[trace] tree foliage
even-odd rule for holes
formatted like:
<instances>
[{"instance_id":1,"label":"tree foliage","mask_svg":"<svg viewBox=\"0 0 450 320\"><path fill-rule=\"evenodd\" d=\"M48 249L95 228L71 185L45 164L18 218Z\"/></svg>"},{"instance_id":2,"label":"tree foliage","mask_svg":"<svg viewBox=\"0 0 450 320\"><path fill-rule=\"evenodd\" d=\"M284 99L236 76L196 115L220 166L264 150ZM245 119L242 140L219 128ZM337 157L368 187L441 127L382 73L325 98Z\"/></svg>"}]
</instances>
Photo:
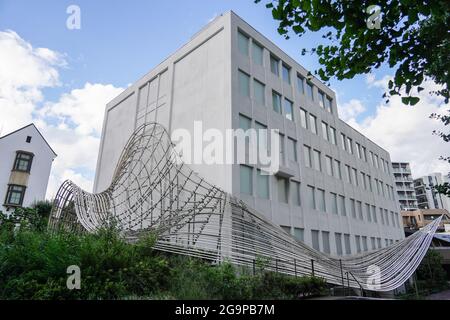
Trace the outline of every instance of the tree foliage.
<instances>
[{"instance_id":1,"label":"tree foliage","mask_svg":"<svg viewBox=\"0 0 450 320\"><path fill-rule=\"evenodd\" d=\"M432 92L445 98L446 104L449 100L450 40L450 0L354 0L350 1L342 0L333 1L317 0L267 0L266 7L272 10L273 18L279 21L278 32L288 38L291 33L303 36L307 31L322 32L325 44L319 44L309 51L318 55L319 61L322 67L314 72L325 82L334 77L340 80L352 78L356 75L368 73L384 64L396 70L394 78L388 82L389 92L385 93L385 97L392 95L401 95L403 103L414 106L420 99L412 93L424 90L421 85L428 77L443 87L436 92ZM368 24L374 20L367 21L373 14L368 8L375 5L381 10L381 21L380 28L369 28ZM302 54L306 54L309 50L303 47ZM256 4L262 0L255 0Z\"/></svg>"}]
</instances>

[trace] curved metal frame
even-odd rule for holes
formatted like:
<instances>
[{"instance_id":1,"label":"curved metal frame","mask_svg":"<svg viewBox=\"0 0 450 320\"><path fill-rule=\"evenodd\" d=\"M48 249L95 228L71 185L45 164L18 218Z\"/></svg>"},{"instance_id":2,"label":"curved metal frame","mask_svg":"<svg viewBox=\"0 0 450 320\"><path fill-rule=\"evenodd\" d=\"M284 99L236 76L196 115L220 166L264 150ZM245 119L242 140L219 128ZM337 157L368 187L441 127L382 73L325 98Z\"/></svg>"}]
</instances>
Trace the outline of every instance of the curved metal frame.
<instances>
[{"instance_id":1,"label":"curved metal frame","mask_svg":"<svg viewBox=\"0 0 450 320\"><path fill-rule=\"evenodd\" d=\"M386 248L350 256L336 257L319 252L299 241L241 201L203 179L183 163L174 149L168 133L164 127L156 123L149 123L141 126L133 134L124 148L110 185L105 191L95 194L84 191L70 181L65 181L58 190L48 227L53 230L63 229L79 232L94 232L103 226L114 223L125 239L132 242L148 232L155 232L158 238L155 248L160 250L198 257L218 262L227 260L237 265L252 267L260 258L266 262L266 269L292 275L315 275L323 278L330 283L378 291L388 291L399 287L413 274L426 253L441 218L409 237ZM344 279L344 273L352 275L351 279Z\"/></svg>"}]
</instances>

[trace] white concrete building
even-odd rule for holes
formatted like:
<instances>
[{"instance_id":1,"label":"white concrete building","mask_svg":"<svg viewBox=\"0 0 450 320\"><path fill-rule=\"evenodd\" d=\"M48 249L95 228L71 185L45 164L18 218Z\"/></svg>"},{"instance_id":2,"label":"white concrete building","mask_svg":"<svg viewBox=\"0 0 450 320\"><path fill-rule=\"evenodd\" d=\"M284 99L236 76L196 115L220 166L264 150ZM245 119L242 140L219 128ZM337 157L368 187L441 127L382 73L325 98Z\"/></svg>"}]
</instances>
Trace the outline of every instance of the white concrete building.
<instances>
[{"instance_id":1,"label":"white concrete building","mask_svg":"<svg viewBox=\"0 0 450 320\"><path fill-rule=\"evenodd\" d=\"M414 187L414 181L412 177L410 165L409 163L401 162L393 162L392 165L395 184L396 191L398 196L399 203L401 210L407 211L418 210L418 205Z\"/></svg>"},{"instance_id":2,"label":"white concrete building","mask_svg":"<svg viewBox=\"0 0 450 320\"><path fill-rule=\"evenodd\" d=\"M278 128L282 134L282 165L276 176L261 176L258 167L241 164L227 165L192 165L193 169L209 181L243 200L302 241L322 251L340 255L360 252L385 246L404 237L397 197L395 192L389 153L338 118L335 92L315 78L307 79L308 71L234 13L228 12L217 18L192 37L190 41L130 87L106 106L94 191L99 192L108 187L122 149L132 132L145 121L156 121L167 127L170 132L181 127L193 132L194 121L202 121L204 129L215 128L221 131L232 128Z\"/></svg>"},{"instance_id":3,"label":"white concrete building","mask_svg":"<svg viewBox=\"0 0 450 320\"><path fill-rule=\"evenodd\" d=\"M442 184L446 182L450 183L449 177L441 174L442 173L434 173L415 179L414 180L414 186L418 201L418 207L421 209L444 209L450 212L450 198L444 195L438 193L434 190L434 186Z\"/></svg>"},{"instance_id":4,"label":"white concrete building","mask_svg":"<svg viewBox=\"0 0 450 320\"><path fill-rule=\"evenodd\" d=\"M57 155L52 149L33 123L1 137L0 138L0 197L2 197L0 210L4 212L11 211L18 207L26 207L31 205L37 201L44 200L47 188L52 163Z\"/></svg>"}]
</instances>

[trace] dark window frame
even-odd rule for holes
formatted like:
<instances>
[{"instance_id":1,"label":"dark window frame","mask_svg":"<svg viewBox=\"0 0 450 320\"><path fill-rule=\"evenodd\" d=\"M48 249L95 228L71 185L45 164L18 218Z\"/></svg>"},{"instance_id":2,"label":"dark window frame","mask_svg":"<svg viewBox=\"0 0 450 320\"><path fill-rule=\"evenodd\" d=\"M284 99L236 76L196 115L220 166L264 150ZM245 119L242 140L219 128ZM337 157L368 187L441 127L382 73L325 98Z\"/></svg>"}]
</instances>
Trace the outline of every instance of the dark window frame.
<instances>
[{"instance_id":1,"label":"dark window frame","mask_svg":"<svg viewBox=\"0 0 450 320\"><path fill-rule=\"evenodd\" d=\"M18 150L20 151L16 151L16 155L12 171L16 171L30 173L34 156L34 154L29 152ZM20 161L23 161L21 160L28 161L27 168L24 170L19 168ZM31 157L28 159L23 159L20 157L25 155Z\"/></svg>"},{"instance_id":2,"label":"dark window frame","mask_svg":"<svg viewBox=\"0 0 450 320\"><path fill-rule=\"evenodd\" d=\"M8 187L4 203L4 206L15 206L19 207L22 206L26 190L26 186L14 184L8 184ZM11 190L15 187L19 187L23 189L20 192L20 200L18 204L16 203L11 203L11 196L14 191L16 193L20 191L14 190Z\"/></svg>"}]
</instances>

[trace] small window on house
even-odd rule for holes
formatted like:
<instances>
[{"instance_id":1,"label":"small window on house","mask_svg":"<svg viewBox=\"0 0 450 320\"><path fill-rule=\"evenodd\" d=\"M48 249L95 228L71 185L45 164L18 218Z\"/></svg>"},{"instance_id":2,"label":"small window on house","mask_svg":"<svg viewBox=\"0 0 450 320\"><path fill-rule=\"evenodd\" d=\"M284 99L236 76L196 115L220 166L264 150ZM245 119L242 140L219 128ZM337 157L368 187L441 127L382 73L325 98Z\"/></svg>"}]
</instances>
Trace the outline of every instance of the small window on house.
<instances>
[{"instance_id":1,"label":"small window on house","mask_svg":"<svg viewBox=\"0 0 450 320\"><path fill-rule=\"evenodd\" d=\"M270 62L271 72L277 76L279 76L279 59L271 55L270 58Z\"/></svg>"},{"instance_id":2,"label":"small window on house","mask_svg":"<svg viewBox=\"0 0 450 320\"><path fill-rule=\"evenodd\" d=\"M332 113L332 100L328 97L326 97L325 101L324 99L325 103L325 108L328 112Z\"/></svg>"},{"instance_id":3,"label":"small window on house","mask_svg":"<svg viewBox=\"0 0 450 320\"><path fill-rule=\"evenodd\" d=\"M296 140L292 139L293 138L288 137L288 157L290 161L297 162L297 144Z\"/></svg>"},{"instance_id":4,"label":"small window on house","mask_svg":"<svg viewBox=\"0 0 450 320\"><path fill-rule=\"evenodd\" d=\"M279 202L284 203L288 203L289 201L289 180L285 178L281 177L277 177L278 194L278 198Z\"/></svg>"},{"instance_id":5,"label":"small window on house","mask_svg":"<svg viewBox=\"0 0 450 320\"><path fill-rule=\"evenodd\" d=\"M14 170L17 171L30 172L33 158L33 154L29 153L18 151L16 155L16 158L14 164Z\"/></svg>"},{"instance_id":6,"label":"small window on house","mask_svg":"<svg viewBox=\"0 0 450 320\"><path fill-rule=\"evenodd\" d=\"M312 133L317 134L317 124L316 117L314 115L310 114L309 113L310 117L309 122L311 131Z\"/></svg>"},{"instance_id":7,"label":"small window on house","mask_svg":"<svg viewBox=\"0 0 450 320\"><path fill-rule=\"evenodd\" d=\"M325 104L324 100L325 100L324 94L323 92L319 90L318 93L319 103L320 107L325 108Z\"/></svg>"},{"instance_id":8,"label":"small window on house","mask_svg":"<svg viewBox=\"0 0 450 320\"><path fill-rule=\"evenodd\" d=\"M32 138L31 136L27 136L26 141L28 143L30 143Z\"/></svg>"},{"instance_id":9,"label":"small window on house","mask_svg":"<svg viewBox=\"0 0 450 320\"><path fill-rule=\"evenodd\" d=\"M25 186L15 185L8 185L7 196L6 194L5 205L21 206L23 202L26 187Z\"/></svg>"}]
</instances>

